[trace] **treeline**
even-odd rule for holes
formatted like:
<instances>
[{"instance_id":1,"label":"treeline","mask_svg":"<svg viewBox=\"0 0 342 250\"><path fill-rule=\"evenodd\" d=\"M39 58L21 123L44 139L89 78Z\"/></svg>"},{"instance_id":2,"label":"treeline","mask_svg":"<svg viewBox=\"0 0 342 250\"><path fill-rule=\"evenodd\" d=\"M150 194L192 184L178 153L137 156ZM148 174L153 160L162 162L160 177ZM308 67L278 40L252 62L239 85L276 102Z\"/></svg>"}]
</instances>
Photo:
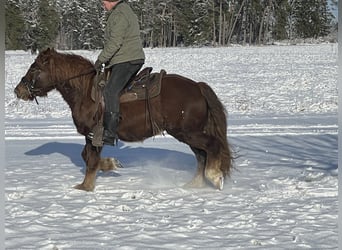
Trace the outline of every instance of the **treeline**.
<instances>
[{"instance_id":1,"label":"treeline","mask_svg":"<svg viewBox=\"0 0 342 250\"><path fill-rule=\"evenodd\" d=\"M139 18L140 23L142 40L145 47L198 46L224 46L232 44L267 44L280 40L289 40L325 37L335 30L337 26L329 8L327 0L307 0L303 1L289 0L130 0L130 4ZM35 52L49 46L61 49L94 49L101 48L103 43L103 32L106 20L106 14L99 0L54 0L6 0L6 32L5 37L6 49L23 49ZM337 5L337 1L329 1L333 4Z\"/></svg>"}]
</instances>

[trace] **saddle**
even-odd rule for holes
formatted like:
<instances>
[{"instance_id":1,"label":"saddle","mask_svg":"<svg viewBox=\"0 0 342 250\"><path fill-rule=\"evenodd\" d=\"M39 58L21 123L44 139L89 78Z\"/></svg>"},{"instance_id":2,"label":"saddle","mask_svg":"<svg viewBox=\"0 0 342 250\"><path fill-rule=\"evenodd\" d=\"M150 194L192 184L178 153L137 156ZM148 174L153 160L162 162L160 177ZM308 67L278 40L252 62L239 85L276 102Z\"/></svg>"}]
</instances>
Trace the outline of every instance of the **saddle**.
<instances>
[{"instance_id":1,"label":"saddle","mask_svg":"<svg viewBox=\"0 0 342 250\"><path fill-rule=\"evenodd\" d=\"M123 103L140 100L144 100L155 97L159 95L161 90L161 81L166 72L165 70L162 70L158 73L151 73L153 67L146 67L137 74L132 81L128 83L126 87L123 90L120 95L120 103ZM98 92L95 86L101 83L101 79L94 79L98 83L93 85L91 96L92 100L96 103L96 96ZM107 81L110 75L110 70L105 70L104 75L105 80L102 84L103 84Z\"/></svg>"},{"instance_id":2,"label":"saddle","mask_svg":"<svg viewBox=\"0 0 342 250\"><path fill-rule=\"evenodd\" d=\"M161 70L160 73L151 73L153 67L147 67L137 74L132 81L128 83L126 87L123 90L120 95L120 103L125 103L140 100L146 100L148 105L148 112L151 112L150 104L149 99L155 97L159 95L161 90L161 82L163 77L166 73L166 70ZM105 70L105 72L96 75L91 92L91 97L95 104L97 108L95 113L94 118L97 122L92 131L87 137L92 140L92 145L96 147L103 147L103 115L102 111L104 108L104 100L102 95L102 91L110 75L110 70ZM153 121L150 115L150 121L153 126ZM154 125L153 127L154 131L155 129Z\"/></svg>"}]
</instances>

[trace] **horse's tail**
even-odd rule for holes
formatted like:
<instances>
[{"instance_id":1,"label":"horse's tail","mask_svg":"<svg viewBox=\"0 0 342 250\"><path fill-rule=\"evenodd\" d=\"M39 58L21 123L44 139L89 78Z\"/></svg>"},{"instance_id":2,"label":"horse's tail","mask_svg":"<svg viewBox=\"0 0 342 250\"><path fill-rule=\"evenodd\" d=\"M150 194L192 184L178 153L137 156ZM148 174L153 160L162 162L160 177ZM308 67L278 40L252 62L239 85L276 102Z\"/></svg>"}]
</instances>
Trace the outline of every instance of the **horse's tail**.
<instances>
[{"instance_id":1,"label":"horse's tail","mask_svg":"<svg viewBox=\"0 0 342 250\"><path fill-rule=\"evenodd\" d=\"M199 82L198 84L202 94L205 98L207 102L208 106L208 120L206 128L206 132L210 135L218 139L220 145L220 149L221 164L220 168L224 175L228 175L229 176L233 161L231 150L227 138L227 113L223 105L215 93L210 86L203 82Z\"/></svg>"}]
</instances>

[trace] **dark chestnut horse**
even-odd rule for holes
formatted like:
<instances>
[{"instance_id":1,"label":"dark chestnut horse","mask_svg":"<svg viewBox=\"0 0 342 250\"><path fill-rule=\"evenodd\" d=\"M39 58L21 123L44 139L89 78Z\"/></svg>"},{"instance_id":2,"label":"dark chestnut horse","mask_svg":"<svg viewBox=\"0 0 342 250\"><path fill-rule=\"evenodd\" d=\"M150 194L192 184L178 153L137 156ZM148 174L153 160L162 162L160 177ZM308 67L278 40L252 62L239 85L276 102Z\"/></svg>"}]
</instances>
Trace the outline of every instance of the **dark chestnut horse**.
<instances>
[{"instance_id":1,"label":"dark chestnut horse","mask_svg":"<svg viewBox=\"0 0 342 250\"><path fill-rule=\"evenodd\" d=\"M147 122L152 119L160 132L165 131L180 141L189 145L196 157L198 164L197 174L188 185L194 187L203 186L207 180L215 187L222 190L225 177L229 176L232 164L232 158L230 149L227 139L227 120L224 107L213 91L206 83L194 81L175 74L165 74L161 82L161 94L149 100L150 112L146 109L146 101L142 100L123 103L120 104L121 119L118 131L119 139L129 142L140 141L155 135L151 123ZM91 94L95 72L93 63L79 55L59 53L53 49L47 49L39 54L21 81L14 90L18 98L25 100L33 100L38 96L46 96L49 91L56 89L60 93L71 109L73 120L79 133L85 136L87 142L81 154L86 164L86 173L83 182L75 187L82 190L93 191L95 184L97 170L109 171L117 168L119 164L114 158L100 158L102 147L94 147L87 136L98 121L94 118L98 107L91 98Z\"/></svg>"}]
</instances>

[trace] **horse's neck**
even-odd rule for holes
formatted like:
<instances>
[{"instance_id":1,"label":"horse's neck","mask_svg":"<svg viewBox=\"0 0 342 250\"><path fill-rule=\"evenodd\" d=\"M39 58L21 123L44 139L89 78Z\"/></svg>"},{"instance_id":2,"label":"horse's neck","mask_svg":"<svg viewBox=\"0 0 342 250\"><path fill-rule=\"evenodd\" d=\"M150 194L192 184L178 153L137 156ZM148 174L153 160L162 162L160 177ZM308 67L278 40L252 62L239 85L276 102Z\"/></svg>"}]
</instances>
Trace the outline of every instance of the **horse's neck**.
<instances>
[{"instance_id":1,"label":"horse's neck","mask_svg":"<svg viewBox=\"0 0 342 250\"><path fill-rule=\"evenodd\" d=\"M56 83L56 90L59 91L63 98L71 109L73 119L79 133L83 134L86 133L87 129L92 126L92 117L88 117L90 113L95 113L95 106L91 99L91 89L95 73L83 74L88 71L86 70L90 71L89 66L92 66L81 62L77 65L82 67L78 70L64 71L66 67L70 67L69 69L76 66L74 64L66 65L64 64L62 68L56 69L55 74L56 78L54 79ZM67 64L70 61L65 60ZM73 72L71 73L65 74L68 72ZM84 65L84 67L80 65Z\"/></svg>"},{"instance_id":2,"label":"horse's neck","mask_svg":"<svg viewBox=\"0 0 342 250\"><path fill-rule=\"evenodd\" d=\"M87 75L82 75L81 76L82 72L78 73L72 73L68 75L61 72L56 71L56 76L54 80L57 84L56 83L56 88L61 94L63 98L67 103L72 110L74 109L77 104L87 99L90 99L90 93L89 89L92 82L92 78L93 78L91 74ZM79 71L87 71L83 69ZM74 65L70 65L71 68Z\"/></svg>"},{"instance_id":3,"label":"horse's neck","mask_svg":"<svg viewBox=\"0 0 342 250\"><path fill-rule=\"evenodd\" d=\"M68 83L63 83L65 84L61 84L56 87L57 91L59 91L61 95L65 101L69 106L72 111L75 107L76 101L78 97L77 91L75 91L75 89L71 87Z\"/></svg>"}]
</instances>

